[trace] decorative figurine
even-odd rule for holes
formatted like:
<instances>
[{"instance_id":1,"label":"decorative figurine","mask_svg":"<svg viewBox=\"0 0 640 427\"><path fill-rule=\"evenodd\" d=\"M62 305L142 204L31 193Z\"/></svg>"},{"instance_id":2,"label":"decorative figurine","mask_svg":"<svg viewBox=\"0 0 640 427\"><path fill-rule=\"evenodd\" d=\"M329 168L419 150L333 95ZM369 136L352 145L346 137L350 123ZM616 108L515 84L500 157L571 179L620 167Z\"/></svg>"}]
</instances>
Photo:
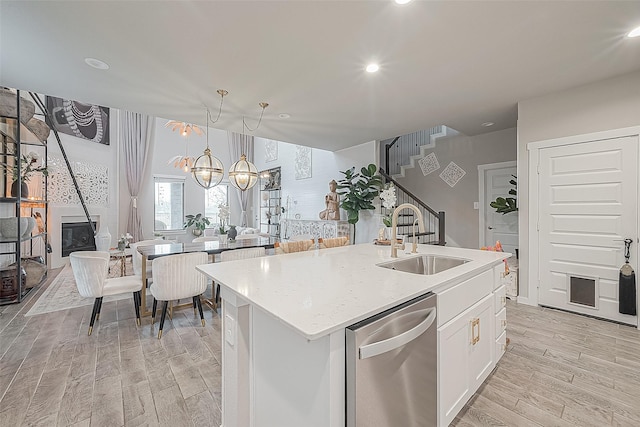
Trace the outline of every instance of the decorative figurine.
<instances>
[{"instance_id":1,"label":"decorative figurine","mask_svg":"<svg viewBox=\"0 0 640 427\"><path fill-rule=\"evenodd\" d=\"M321 211L318 217L323 220L340 220L339 201L339 196L336 190L337 186L337 182L333 179L329 184L330 191L325 197L325 210Z\"/></svg>"}]
</instances>

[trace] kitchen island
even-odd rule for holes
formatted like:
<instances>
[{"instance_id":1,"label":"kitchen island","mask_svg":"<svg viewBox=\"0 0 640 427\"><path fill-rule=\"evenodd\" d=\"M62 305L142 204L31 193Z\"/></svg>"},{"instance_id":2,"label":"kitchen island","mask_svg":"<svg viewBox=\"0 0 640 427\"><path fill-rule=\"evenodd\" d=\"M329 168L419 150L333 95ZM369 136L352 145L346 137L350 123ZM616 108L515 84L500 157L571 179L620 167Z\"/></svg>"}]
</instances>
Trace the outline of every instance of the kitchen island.
<instances>
[{"instance_id":1,"label":"kitchen island","mask_svg":"<svg viewBox=\"0 0 640 427\"><path fill-rule=\"evenodd\" d=\"M490 372L499 356L498 313L497 301L504 301L499 289L499 275L504 274L503 260L508 254L418 244L418 253L465 259L470 261L456 267L431 275L412 274L376 266L391 260L389 247L362 244L343 247L199 266L200 270L221 285L223 326L222 361L223 426L345 426L345 327L429 292L438 294L438 376L451 373L454 377L438 384L438 425L447 425ZM448 364L442 352L448 350L465 353L450 357L456 364ZM399 258L415 256L399 250ZM482 348L482 357L473 356ZM481 336L483 345L476 345ZM466 372L459 364L469 367Z\"/></svg>"}]
</instances>

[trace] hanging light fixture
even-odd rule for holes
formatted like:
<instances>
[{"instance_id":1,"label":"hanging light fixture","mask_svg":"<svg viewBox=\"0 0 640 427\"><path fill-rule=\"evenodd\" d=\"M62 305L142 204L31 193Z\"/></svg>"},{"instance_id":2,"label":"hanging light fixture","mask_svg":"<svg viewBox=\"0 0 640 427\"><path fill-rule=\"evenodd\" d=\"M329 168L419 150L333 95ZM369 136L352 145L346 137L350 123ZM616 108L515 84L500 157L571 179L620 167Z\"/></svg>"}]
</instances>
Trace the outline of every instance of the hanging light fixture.
<instances>
[{"instance_id":1,"label":"hanging light fixture","mask_svg":"<svg viewBox=\"0 0 640 427\"><path fill-rule=\"evenodd\" d=\"M229 170L229 180L231 184L240 190L243 191L250 189L257 183L258 174L257 169L253 163L247 161L245 154L242 154L240 160L233 164Z\"/></svg>"},{"instance_id":2,"label":"hanging light fixture","mask_svg":"<svg viewBox=\"0 0 640 427\"><path fill-rule=\"evenodd\" d=\"M216 157L211 155L211 151L209 147L208 135L210 114L207 108L206 125L206 141L207 145L203 154L195 160L191 169L192 175L197 184L206 189L212 188L220 183L223 177L224 167L221 161ZM221 114L224 96L229 93L225 90L218 90L217 92L221 97L220 107L217 118L213 123L217 122L219 119Z\"/></svg>"},{"instance_id":3,"label":"hanging light fixture","mask_svg":"<svg viewBox=\"0 0 640 427\"><path fill-rule=\"evenodd\" d=\"M186 137L190 136L191 132L193 132L199 136L201 136L205 133L195 124L172 120L165 123L165 127L169 128L173 131L179 130L180 134Z\"/></svg>"}]
</instances>

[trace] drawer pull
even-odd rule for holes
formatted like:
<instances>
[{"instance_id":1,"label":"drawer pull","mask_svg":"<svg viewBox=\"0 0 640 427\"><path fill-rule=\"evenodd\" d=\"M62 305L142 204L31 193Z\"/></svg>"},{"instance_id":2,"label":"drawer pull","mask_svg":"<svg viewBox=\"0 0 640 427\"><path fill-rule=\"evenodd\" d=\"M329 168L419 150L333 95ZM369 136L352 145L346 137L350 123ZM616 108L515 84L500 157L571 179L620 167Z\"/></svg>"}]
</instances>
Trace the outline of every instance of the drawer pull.
<instances>
[{"instance_id":1,"label":"drawer pull","mask_svg":"<svg viewBox=\"0 0 640 427\"><path fill-rule=\"evenodd\" d=\"M474 318L471 323L472 333L472 345L473 345L477 344L480 340L480 319L478 318ZM475 333L476 331L476 326L477 328L477 337Z\"/></svg>"},{"instance_id":2,"label":"drawer pull","mask_svg":"<svg viewBox=\"0 0 640 427\"><path fill-rule=\"evenodd\" d=\"M502 327L503 329L506 328L507 324L507 320L506 319L501 321Z\"/></svg>"},{"instance_id":3,"label":"drawer pull","mask_svg":"<svg viewBox=\"0 0 640 427\"><path fill-rule=\"evenodd\" d=\"M505 306L506 304L506 296L502 296L501 298L501 302L502 306Z\"/></svg>"}]
</instances>

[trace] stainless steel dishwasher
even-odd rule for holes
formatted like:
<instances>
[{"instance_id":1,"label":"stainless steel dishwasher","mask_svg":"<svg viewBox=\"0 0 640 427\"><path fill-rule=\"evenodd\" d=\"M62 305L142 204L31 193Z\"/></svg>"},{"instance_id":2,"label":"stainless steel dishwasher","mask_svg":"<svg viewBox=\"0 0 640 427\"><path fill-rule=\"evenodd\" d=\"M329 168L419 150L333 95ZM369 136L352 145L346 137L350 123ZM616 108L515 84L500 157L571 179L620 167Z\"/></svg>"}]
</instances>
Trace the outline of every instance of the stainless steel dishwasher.
<instances>
[{"instance_id":1,"label":"stainless steel dishwasher","mask_svg":"<svg viewBox=\"0 0 640 427\"><path fill-rule=\"evenodd\" d=\"M436 294L428 293L348 327L346 331L346 405L347 427L395 427L402 426L431 427L437 425L437 349Z\"/></svg>"}]
</instances>

